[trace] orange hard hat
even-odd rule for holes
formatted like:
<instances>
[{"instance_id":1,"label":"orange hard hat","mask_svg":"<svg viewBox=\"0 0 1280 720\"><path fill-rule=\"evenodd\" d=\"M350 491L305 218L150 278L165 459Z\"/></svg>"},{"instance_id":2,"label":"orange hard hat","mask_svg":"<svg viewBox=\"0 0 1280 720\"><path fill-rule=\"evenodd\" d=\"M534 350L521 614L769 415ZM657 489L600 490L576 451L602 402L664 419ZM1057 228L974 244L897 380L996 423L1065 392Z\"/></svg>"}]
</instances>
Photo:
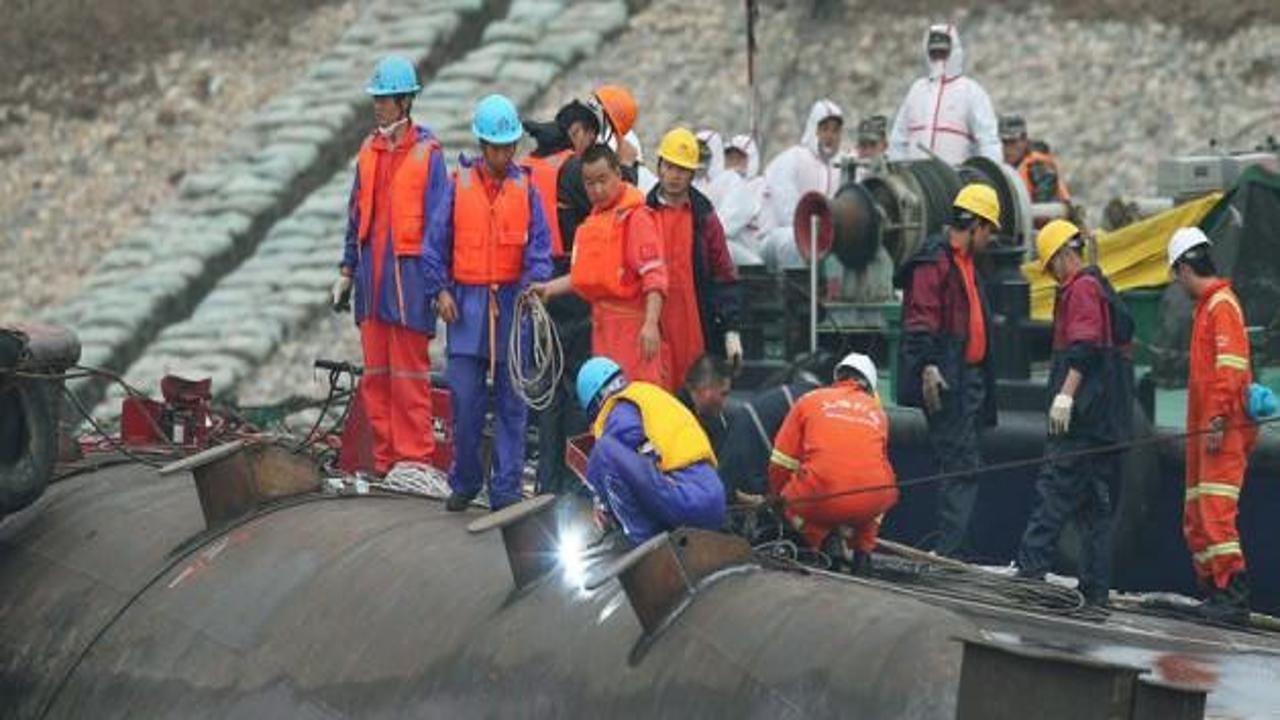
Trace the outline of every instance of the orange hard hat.
<instances>
[{"instance_id":1,"label":"orange hard hat","mask_svg":"<svg viewBox=\"0 0 1280 720\"><path fill-rule=\"evenodd\" d=\"M594 97L603 111L614 131L619 136L625 136L634 126L638 112L637 105L633 96L625 87L614 85L605 85L596 89Z\"/></svg>"}]
</instances>

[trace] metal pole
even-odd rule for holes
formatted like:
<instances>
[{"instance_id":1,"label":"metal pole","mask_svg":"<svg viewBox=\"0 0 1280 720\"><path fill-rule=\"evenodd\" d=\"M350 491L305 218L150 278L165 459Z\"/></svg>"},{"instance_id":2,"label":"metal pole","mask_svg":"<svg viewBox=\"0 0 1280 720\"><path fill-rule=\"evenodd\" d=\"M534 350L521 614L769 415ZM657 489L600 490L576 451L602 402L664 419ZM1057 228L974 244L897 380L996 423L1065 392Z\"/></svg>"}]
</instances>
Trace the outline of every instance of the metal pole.
<instances>
[{"instance_id":1,"label":"metal pole","mask_svg":"<svg viewBox=\"0 0 1280 720\"><path fill-rule=\"evenodd\" d=\"M818 346L817 329L818 322L817 317L818 301L817 297L818 279L818 248L819 217L816 212L810 215L810 239L809 243L810 263L810 351L811 355L816 354Z\"/></svg>"}]
</instances>

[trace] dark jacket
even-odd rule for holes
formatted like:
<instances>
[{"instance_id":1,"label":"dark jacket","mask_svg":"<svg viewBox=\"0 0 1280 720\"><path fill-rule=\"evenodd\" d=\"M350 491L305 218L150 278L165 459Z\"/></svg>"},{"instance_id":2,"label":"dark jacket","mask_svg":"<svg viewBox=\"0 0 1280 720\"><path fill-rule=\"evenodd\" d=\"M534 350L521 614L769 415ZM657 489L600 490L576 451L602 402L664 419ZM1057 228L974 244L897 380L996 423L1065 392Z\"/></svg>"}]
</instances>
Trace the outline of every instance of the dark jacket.
<instances>
[{"instance_id":1,"label":"dark jacket","mask_svg":"<svg viewBox=\"0 0 1280 720\"><path fill-rule=\"evenodd\" d=\"M1091 265L1057 289L1054 311L1053 344L1048 391L1049 403L1060 390L1070 369L1077 369L1083 377L1076 393L1068 436L1087 438L1106 443L1124 442L1131 437L1134 385L1131 346L1133 335L1133 320L1122 300L1099 269Z\"/></svg>"},{"instance_id":2,"label":"dark jacket","mask_svg":"<svg viewBox=\"0 0 1280 720\"><path fill-rule=\"evenodd\" d=\"M927 365L937 365L951 391L943 394L944 405L962 397L962 375L966 367L965 352L968 336L970 306L961 271L956 264L950 243L940 234L928 238L918 252L904 263L895 277L895 285L903 289L902 312L902 337L899 348L899 361L896 388L898 405L924 408L921 373ZM975 272L975 279L987 334L987 350L979 369L983 376L986 392L979 419L983 426L995 426L997 419L995 375L991 349L994 328L982 278Z\"/></svg>"},{"instance_id":3,"label":"dark jacket","mask_svg":"<svg viewBox=\"0 0 1280 720\"><path fill-rule=\"evenodd\" d=\"M718 470L728 495L732 499L734 490L763 495L768 489L767 474L774 438L795 401L820 385L803 381L760 391L746 402L731 405L726 411L727 427L723 441L716 449L719 461Z\"/></svg>"},{"instance_id":4,"label":"dark jacket","mask_svg":"<svg viewBox=\"0 0 1280 720\"><path fill-rule=\"evenodd\" d=\"M739 320L741 304L741 289L735 265L729 252L725 232L710 200L701 192L691 187L689 191L694 225L693 239L694 245L693 262L694 284L697 289L699 311L705 348L716 355L724 356L724 336L727 331L740 331ZM654 186L647 196L647 204L654 209L662 206L659 196L659 186Z\"/></svg>"}]
</instances>

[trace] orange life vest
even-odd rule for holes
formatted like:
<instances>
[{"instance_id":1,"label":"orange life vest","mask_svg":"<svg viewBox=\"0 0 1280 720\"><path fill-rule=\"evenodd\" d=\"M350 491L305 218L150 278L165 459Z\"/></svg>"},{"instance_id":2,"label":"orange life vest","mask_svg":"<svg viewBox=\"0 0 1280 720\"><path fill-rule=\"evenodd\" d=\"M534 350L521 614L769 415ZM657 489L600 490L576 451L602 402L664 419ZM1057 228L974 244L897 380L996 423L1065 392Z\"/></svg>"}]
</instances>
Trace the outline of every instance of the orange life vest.
<instances>
[{"instance_id":1,"label":"orange life vest","mask_svg":"<svg viewBox=\"0 0 1280 720\"><path fill-rule=\"evenodd\" d=\"M1024 157L1018 168L1018 172L1027 188L1033 202L1037 202L1035 195L1036 187L1031 175L1032 168L1039 164L1050 168L1055 180L1054 200L1061 202L1066 202L1070 200L1070 195L1055 158L1052 154L1036 150L1031 150Z\"/></svg>"},{"instance_id":2,"label":"orange life vest","mask_svg":"<svg viewBox=\"0 0 1280 720\"><path fill-rule=\"evenodd\" d=\"M454 280L459 283L473 285L505 284L517 281L521 277L531 215L527 174L521 171L516 178L509 177L502 180L497 196L491 200L478 166L459 169L455 174L454 207L453 216L454 242L452 267Z\"/></svg>"},{"instance_id":3,"label":"orange life vest","mask_svg":"<svg viewBox=\"0 0 1280 720\"><path fill-rule=\"evenodd\" d=\"M589 302L608 299L629 300L639 296L641 285L639 277L626 271L625 250L627 220L631 213L645 203L644 195L633 185L626 183L621 197L614 206L606 210L592 213L577 229L573 246L570 275L573 290Z\"/></svg>"},{"instance_id":4,"label":"orange life vest","mask_svg":"<svg viewBox=\"0 0 1280 720\"><path fill-rule=\"evenodd\" d=\"M567 159L573 155L573 150L568 149L544 157L528 156L521 161L521 165L528 169L534 186L538 191L541 204L548 225L551 231L553 257L559 258L564 256L564 245L559 226L557 209L558 177L561 168Z\"/></svg>"},{"instance_id":5,"label":"orange life vest","mask_svg":"<svg viewBox=\"0 0 1280 720\"><path fill-rule=\"evenodd\" d=\"M424 197L430 174L430 162L432 151L440 147L436 140L417 140L400 165L390 183L391 207L390 227L395 256L408 256L421 255L425 221ZM372 147L373 137L369 136L363 143L358 156L357 166L359 185L358 203L359 219L358 237L361 243L368 243L373 225L376 154ZM410 128L409 132L417 132L416 128Z\"/></svg>"}]
</instances>

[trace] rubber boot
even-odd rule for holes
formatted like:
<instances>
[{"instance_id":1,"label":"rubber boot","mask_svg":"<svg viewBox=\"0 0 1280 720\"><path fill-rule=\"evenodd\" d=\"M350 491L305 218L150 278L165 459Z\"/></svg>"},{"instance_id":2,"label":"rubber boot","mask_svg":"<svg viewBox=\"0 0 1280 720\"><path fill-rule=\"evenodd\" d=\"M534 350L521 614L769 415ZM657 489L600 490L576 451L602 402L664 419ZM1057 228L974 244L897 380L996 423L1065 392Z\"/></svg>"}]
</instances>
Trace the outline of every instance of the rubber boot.
<instances>
[{"instance_id":1,"label":"rubber boot","mask_svg":"<svg viewBox=\"0 0 1280 720\"><path fill-rule=\"evenodd\" d=\"M1244 626L1249 624L1249 588L1246 573L1233 575L1225 588L1215 588L1200 608L1202 616L1211 622Z\"/></svg>"},{"instance_id":2,"label":"rubber boot","mask_svg":"<svg viewBox=\"0 0 1280 720\"><path fill-rule=\"evenodd\" d=\"M831 570L839 572L852 571L853 558L838 530L832 530L824 540L820 549L831 561Z\"/></svg>"}]
</instances>

